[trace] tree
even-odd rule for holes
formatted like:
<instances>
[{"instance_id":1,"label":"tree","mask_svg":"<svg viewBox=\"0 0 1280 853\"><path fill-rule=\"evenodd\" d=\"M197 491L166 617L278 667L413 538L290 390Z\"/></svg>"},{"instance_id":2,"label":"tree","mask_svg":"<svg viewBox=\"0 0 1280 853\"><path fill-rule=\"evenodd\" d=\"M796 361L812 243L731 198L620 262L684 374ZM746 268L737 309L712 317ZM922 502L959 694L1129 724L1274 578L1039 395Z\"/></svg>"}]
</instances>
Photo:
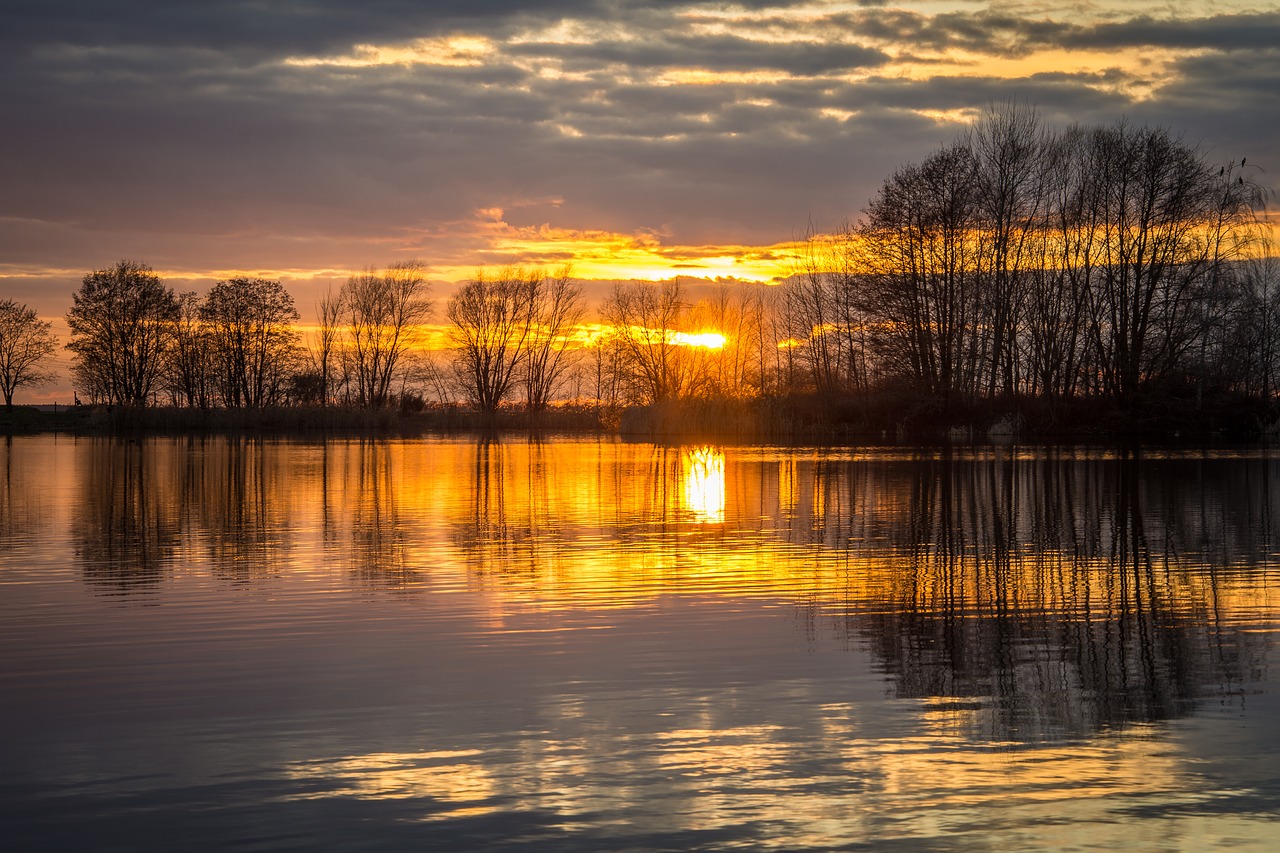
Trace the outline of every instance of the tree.
<instances>
[{"instance_id":1,"label":"tree","mask_svg":"<svg viewBox=\"0 0 1280 853\"><path fill-rule=\"evenodd\" d=\"M540 275L530 276L529 310L530 329L525 341L525 355L520 376L526 389L526 400L529 410L535 412L545 409L572 363L570 337L584 316L581 285L570 277L569 271L566 267L553 276Z\"/></svg>"},{"instance_id":2,"label":"tree","mask_svg":"<svg viewBox=\"0 0 1280 853\"><path fill-rule=\"evenodd\" d=\"M1098 167L1091 178L1102 185L1102 232L1098 247L1097 280L1091 286L1091 337L1103 391L1129 405L1139 392L1174 376L1185 368L1184 359L1203 331L1205 300L1215 299L1224 264L1236 258L1250 238L1260 191L1251 179L1213 167L1197 149L1187 146L1164 128L1133 127L1123 123L1095 130L1090 137L1091 157Z\"/></svg>"},{"instance_id":3,"label":"tree","mask_svg":"<svg viewBox=\"0 0 1280 853\"><path fill-rule=\"evenodd\" d=\"M1092 177L1095 167L1089 158L1088 131L1074 126L1048 140L1043 151L1045 181L1043 185L1045 212L1038 254L1028 277L1022 346L1025 352L1027 380L1030 391L1051 402L1077 395L1081 379L1087 375L1088 340L1086 324L1091 294L1090 286L1098 256L1096 246L1103 231L1100 221L1104 211L1098 200L1103 187Z\"/></svg>"},{"instance_id":4,"label":"tree","mask_svg":"<svg viewBox=\"0 0 1280 853\"><path fill-rule=\"evenodd\" d=\"M541 273L509 268L496 277L488 277L482 269L472 281L466 282L449 300L445 313L451 324L450 338L456 349L455 377L460 390L481 412L492 414L513 389L520 369L528 355L524 347L532 326L534 297L541 280Z\"/></svg>"},{"instance_id":5,"label":"tree","mask_svg":"<svg viewBox=\"0 0 1280 853\"><path fill-rule=\"evenodd\" d=\"M831 242L810 231L799 247L789 286L785 292L788 340L794 342L793 353L804 367L810 389L828 401L836 391L841 390L840 347L843 337L840 333L840 299L836 289L837 281L832 269L835 258Z\"/></svg>"},{"instance_id":6,"label":"tree","mask_svg":"<svg viewBox=\"0 0 1280 853\"><path fill-rule=\"evenodd\" d=\"M431 304L427 296L429 283L426 277L426 266L418 260L394 263L381 274L372 268L349 278L339 296L347 326L347 345L359 403L372 408L384 407L391 401L393 382L402 366L402 359L417 337L418 327L430 315Z\"/></svg>"},{"instance_id":7,"label":"tree","mask_svg":"<svg viewBox=\"0 0 1280 853\"><path fill-rule=\"evenodd\" d=\"M212 402L214 366L211 362L211 347L208 333L200 318L202 301L194 291L178 296L179 311L169 355L166 361L165 384L175 405L184 405L208 409Z\"/></svg>"},{"instance_id":8,"label":"tree","mask_svg":"<svg viewBox=\"0 0 1280 853\"><path fill-rule=\"evenodd\" d=\"M903 167L888 179L871 204L859 235L867 253L868 279L867 305L876 320L880 353L919 389L946 406L957 400L968 400L975 393L982 360L979 348L978 242L976 228L978 194L977 163L968 148L955 144L929 156L922 164Z\"/></svg>"},{"instance_id":9,"label":"tree","mask_svg":"<svg viewBox=\"0 0 1280 853\"><path fill-rule=\"evenodd\" d=\"M1011 104L990 107L971 129L965 141L977 164L977 199L980 241L979 262L982 279L982 323L988 331L981 348L990 363L987 369L987 394L1001 393L1011 395L1019 378L1018 341L1025 291L1025 271L1034 256L1045 197L1045 136L1035 109Z\"/></svg>"},{"instance_id":10,"label":"tree","mask_svg":"<svg viewBox=\"0 0 1280 853\"><path fill-rule=\"evenodd\" d=\"M110 268L89 273L83 279L81 287L73 296L73 305L66 317L73 338L67 346L74 354L73 374L76 385L90 400L128 406L146 405L164 368L164 358L179 316L179 306L173 291L145 264L125 260Z\"/></svg>"},{"instance_id":11,"label":"tree","mask_svg":"<svg viewBox=\"0 0 1280 853\"><path fill-rule=\"evenodd\" d=\"M865 388L868 379L867 340L868 324L862 298L862 261L857 255L858 236L847 223L836 235L822 236L810 231L798 245L791 279L784 295L789 356L803 367L809 387L823 399L830 400L832 394Z\"/></svg>"},{"instance_id":12,"label":"tree","mask_svg":"<svg viewBox=\"0 0 1280 853\"><path fill-rule=\"evenodd\" d=\"M294 371L299 353L299 333L291 326L299 317L292 298L279 281L251 278L237 278L217 283L208 293L200 310L200 316L207 332L211 357L218 367L218 384L224 404L228 406L256 408L281 401L287 380Z\"/></svg>"},{"instance_id":13,"label":"tree","mask_svg":"<svg viewBox=\"0 0 1280 853\"><path fill-rule=\"evenodd\" d=\"M0 389L3 393L6 408L11 410L13 394L18 388L36 386L52 380L52 374L43 369L43 364L56 348L56 340L51 330L51 323L39 320L36 312L25 304L21 305L10 299L0 300Z\"/></svg>"},{"instance_id":14,"label":"tree","mask_svg":"<svg viewBox=\"0 0 1280 853\"><path fill-rule=\"evenodd\" d=\"M656 284L642 282L618 283L602 309L605 321L614 327L613 341L617 344L619 369L629 389L632 399L641 403L660 403L692 396L705 390L710 378L704 348L691 345L682 339L690 306L684 300L685 293L680 278Z\"/></svg>"},{"instance_id":15,"label":"tree","mask_svg":"<svg viewBox=\"0 0 1280 853\"><path fill-rule=\"evenodd\" d=\"M342 315L342 306L340 297L327 288L317 304L319 324L315 339L315 358L320 378L320 405L328 406L331 398L330 393L333 386L333 361L340 331L339 326Z\"/></svg>"}]
</instances>

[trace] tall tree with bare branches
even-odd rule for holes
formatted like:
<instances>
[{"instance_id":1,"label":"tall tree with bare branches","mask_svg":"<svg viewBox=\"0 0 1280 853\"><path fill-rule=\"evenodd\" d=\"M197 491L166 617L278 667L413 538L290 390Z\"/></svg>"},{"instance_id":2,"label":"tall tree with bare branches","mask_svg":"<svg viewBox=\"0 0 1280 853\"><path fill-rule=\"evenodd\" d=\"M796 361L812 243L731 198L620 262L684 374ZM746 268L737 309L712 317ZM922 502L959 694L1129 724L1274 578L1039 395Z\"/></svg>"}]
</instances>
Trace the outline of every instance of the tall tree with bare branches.
<instances>
[{"instance_id":1,"label":"tall tree with bare branches","mask_svg":"<svg viewBox=\"0 0 1280 853\"><path fill-rule=\"evenodd\" d=\"M451 324L450 339L455 349L454 374L459 389L480 412L492 414L514 390L528 353L525 347L533 325L534 296L542 278L540 272L510 268L493 277L480 269L473 280L464 283L447 303L446 315Z\"/></svg>"},{"instance_id":2,"label":"tall tree with bare branches","mask_svg":"<svg viewBox=\"0 0 1280 853\"><path fill-rule=\"evenodd\" d=\"M583 318L585 312L581 285L571 278L569 269L565 268L552 275L537 274L529 277L529 310L530 328L524 344L525 354L520 373L529 410L535 412L544 410L557 391L573 360L572 334Z\"/></svg>"},{"instance_id":3,"label":"tall tree with bare branches","mask_svg":"<svg viewBox=\"0 0 1280 853\"><path fill-rule=\"evenodd\" d=\"M341 290L340 297L347 336L346 344L351 362L359 404L373 408L385 407L391 401L393 385L406 353L419 337L419 327L430 315L429 284L426 265L418 260L394 263L380 273L372 267L359 274L351 276Z\"/></svg>"}]
</instances>

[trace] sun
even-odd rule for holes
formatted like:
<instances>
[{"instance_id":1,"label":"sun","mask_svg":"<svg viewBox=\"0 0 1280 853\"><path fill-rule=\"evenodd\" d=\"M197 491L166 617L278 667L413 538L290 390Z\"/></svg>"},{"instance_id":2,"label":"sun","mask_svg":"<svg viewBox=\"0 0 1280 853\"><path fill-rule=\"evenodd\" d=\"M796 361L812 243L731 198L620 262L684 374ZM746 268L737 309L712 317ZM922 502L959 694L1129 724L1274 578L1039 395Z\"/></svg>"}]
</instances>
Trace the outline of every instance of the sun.
<instances>
[{"instance_id":1,"label":"sun","mask_svg":"<svg viewBox=\"0 0 1280 853\"><path fill-rule=\"evenodd\" d=\"M668 340L672 344L705 348L715 350L722 349L726 343L726 337L722 334L714 332L691 333L677 332L670 332Z\"/></svg>"}]
</instances>

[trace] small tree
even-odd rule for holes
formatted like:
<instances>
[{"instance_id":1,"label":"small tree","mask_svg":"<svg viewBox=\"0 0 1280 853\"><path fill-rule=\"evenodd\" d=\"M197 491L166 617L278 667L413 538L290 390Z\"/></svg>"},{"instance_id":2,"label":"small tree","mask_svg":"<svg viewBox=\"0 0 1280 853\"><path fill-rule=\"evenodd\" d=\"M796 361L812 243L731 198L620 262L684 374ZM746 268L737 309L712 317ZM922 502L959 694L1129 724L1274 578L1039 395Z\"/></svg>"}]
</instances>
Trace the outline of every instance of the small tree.
<instances>
[{"instance_id":1,"label":"small tree","mask_svg":"<svg viewBox=\"0 0 1280 853\"><path fill-rule=\"evenodd\" d=\"M57 345L49 322L41 321L34 310L11 299L0 300L0 389L3 393L6 408L11 410L13 394L18 388L34 386L51 381L52 374L43 369L43 365Z\"/></svg>"},{"instance_id":2,"label":"small tree","mask_svg":"<svg viewBox=\"0 0 1280 853\"><path fill-rule=\"evenodd\" d=\"M613 340L618 349L619 372L626 383L632 400L644 404L660 403L695 396L704 390L709 380L709 366L702 348L688 345L681 340L690 306L684 301L685 291L677 278L660 284L640 282L618 283L602 308L603 319L613 327Z\"/></svg>"},{"instance_id":3,"label":"small tree","mask_svg":"<svg viewBox=\"0 0 1280 853\"><path fill-rule=\"evenodd\" d=\"M334 294L331 289L326 289L317 304L319 323L318 329L314 336L313 355L320 378L320 396L319 401L322 406L328 406L331 398L330 393L333 384L336 349L339 340L342 309L340 294Z\"/></svg>"}]
</instances>

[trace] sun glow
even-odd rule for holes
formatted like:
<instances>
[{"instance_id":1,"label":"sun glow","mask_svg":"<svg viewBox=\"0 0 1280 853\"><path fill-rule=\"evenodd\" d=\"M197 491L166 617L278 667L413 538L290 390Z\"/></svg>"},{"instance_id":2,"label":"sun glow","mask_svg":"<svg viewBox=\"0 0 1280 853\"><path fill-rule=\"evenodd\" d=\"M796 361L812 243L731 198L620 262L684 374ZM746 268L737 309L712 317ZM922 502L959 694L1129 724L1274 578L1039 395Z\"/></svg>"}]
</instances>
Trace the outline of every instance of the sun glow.
<instances>
[{"instance_id":1,"label":"sun glow","mask_svg":"<svg viewBox=\"0 0 1280 853\"><path fill-rule=\"evenodd\" d=\"M477 211L478 240L482 242L486 253L503 263L553 266L569 263L578 278L662 280L678 275L712 278L722 277L761 282L784 278L792 272L797 246L792 243L761 245L735 244L668 245L659 234L649 231L628 234L608 231L561 228L546 223L536 226L515 226L505 222L501 208Z\"/></svg>"},{"instance_id":2,"label":"sun glow","mask_svg":"<svg viewBox=\"0 0 1280 853\"><path fill-rule=\"evenodd\" d=\"M722 334L714 332L691 333L677 332L668 332L667 337L668 342L677 345L696 347L703 347L708 349L717 350L723 348L726 343L726 337Z\"/></svg>"}]
</instances>

